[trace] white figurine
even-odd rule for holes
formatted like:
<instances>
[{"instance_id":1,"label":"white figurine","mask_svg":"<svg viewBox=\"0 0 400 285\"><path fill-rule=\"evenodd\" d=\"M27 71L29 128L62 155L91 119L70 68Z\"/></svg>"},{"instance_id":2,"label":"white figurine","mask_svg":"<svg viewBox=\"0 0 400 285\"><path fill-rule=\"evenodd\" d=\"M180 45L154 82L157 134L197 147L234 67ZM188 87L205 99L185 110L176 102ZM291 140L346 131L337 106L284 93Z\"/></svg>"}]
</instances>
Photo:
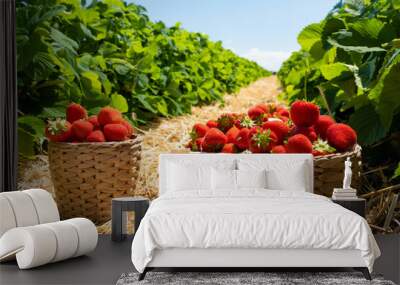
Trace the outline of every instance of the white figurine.
<instances>
[{"instance_id":1,"label":"white figurine","mask_svg":"<svg viewBox=\"0 0 400 285\"><path fill-rule=\"evenodd\" d=\"M351 169L352 163L349 157L348 157L345 162L345 167L343 183L343 189L351 189L352 171L352 167Z\"/></svg>"}]
</instances>

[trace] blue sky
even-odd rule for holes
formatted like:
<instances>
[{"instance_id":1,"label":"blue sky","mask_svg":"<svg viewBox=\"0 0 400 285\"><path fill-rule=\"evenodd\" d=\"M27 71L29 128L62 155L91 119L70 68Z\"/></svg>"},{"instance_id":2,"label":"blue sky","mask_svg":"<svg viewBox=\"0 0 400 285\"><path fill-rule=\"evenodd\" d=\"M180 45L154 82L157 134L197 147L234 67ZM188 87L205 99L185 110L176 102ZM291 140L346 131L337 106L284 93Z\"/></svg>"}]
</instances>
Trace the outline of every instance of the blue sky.
<instances>
[{"instance_id":1,"label":"blue sky","mask_svg":"<svg viewBox=\"0 0 400 285\"><path fill-rule=\"evenodd\" d=\"M270 70L278 70L280 65L291 53L299 48L296 38L301 29L308 24L322 20L338 0L219 0L127 0L141 5L145 7L151 20L156 21L162 20L169 26L181 21L183 28L196 32L200 32L210 35L211 40L221 40L226 48L229 48L240 55L253 60Z\"/></svg>"}]
</instances>

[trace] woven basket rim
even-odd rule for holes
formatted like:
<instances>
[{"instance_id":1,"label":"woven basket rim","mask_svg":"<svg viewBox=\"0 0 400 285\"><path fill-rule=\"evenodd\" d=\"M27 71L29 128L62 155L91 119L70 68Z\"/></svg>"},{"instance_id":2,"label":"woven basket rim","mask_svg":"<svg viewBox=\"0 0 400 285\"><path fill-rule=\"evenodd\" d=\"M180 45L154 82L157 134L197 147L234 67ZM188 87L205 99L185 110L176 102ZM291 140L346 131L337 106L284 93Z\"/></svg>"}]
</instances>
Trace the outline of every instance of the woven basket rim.
<instances>
[{"instance_id":1,"label":"woven basket rim","mask_svg":"<svg viewBox=\"0 0 400 285\"><path fill-rule=\"evenodd\" d=\"M135 137L127 140L121 141L103 142L51 142L50 140L49 144L58 145L70 145L77 146L96 145L111 145L126 144L131 143L139 139L140 140L144 137L140 135L138 135Z\"/></svg>"},{"instance_id":2,"label":"woven basket rim","mask_svg":"<svg viewBox=\"0 0 400 285\"><path fill-rule=\"evenodd\" d=\"M315 156L314 158L315 160L322 159L332 159L342 157L350 156L358 153L361 152L362 149L360 145L356 144L353 149L353 150L345 152L335 153L334 153L327 155Z\"/></svg>"},{"instance_id":3,"label":"woven basket rim","mask_svg":"<svg viewBox=\"0 0 400 285\"><path fill-rule=\"evenodd\" d=\"M314 156L314 159L322 159L330 158L332 159L337 157L350 156L360 152L362 150L361 146L357 144L357 145L354 146L353 150L349 151L346 152L334 153L327 155ZM208 152L193 151L189 151L192 153L206 153ZM287 154L291 154L289 153L284 153ZM251 154L253 153L248 153ZM218 152L217 154L219 154ZM278 153L277 155L279 155Z\"/></svg>"}]
</instances>

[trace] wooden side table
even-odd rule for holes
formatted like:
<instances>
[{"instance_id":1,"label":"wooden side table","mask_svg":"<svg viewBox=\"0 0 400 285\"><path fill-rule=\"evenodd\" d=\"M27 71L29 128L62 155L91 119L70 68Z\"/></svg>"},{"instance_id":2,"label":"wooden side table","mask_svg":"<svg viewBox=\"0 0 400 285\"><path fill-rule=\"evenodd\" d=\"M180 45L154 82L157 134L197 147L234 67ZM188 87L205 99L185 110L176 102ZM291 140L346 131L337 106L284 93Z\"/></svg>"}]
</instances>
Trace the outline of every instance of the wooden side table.
<instances>
[{"instance_id":1,"label":"wooden side table","mask_svg":"<svg viewBox=\"0 0 400 285\"><path fill-rule=\"evenodd\" d=\"M336 199L332 199L333 202L340 205L345 208L358 214L364 218L365 218L366 204L366 200L362 198L355 198L351 199L342 199L344 200Z\"/></svg>"},{"instance_id":2,"label":"wooden side table","mask_svg":"<svg viewBox=\"0 0 400 285\"><path fill-rule=\"evenodd\" d=\"M131 211L135 211L135 221L134 225L135 233L138 228L140 223L146 212L149 206L149 199L144 197L136 196L138 197L127 197L113 198L112 201L112 241L120 241L124 240L127 236L127 212Z\"/></svg>"}]
</instances>

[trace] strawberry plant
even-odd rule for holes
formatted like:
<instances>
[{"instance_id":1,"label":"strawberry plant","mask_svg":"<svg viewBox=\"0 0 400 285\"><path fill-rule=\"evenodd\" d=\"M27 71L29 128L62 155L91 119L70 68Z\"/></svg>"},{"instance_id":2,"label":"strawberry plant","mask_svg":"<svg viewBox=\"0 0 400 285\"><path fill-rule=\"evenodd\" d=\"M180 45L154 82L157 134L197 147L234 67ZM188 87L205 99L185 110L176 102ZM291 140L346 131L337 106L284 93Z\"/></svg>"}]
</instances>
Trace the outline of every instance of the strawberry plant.
<instances>
[{"instance_id":1,"label":"strawberry plant","mask_svg":"<svg viewBox=\"0 0 400 285\"><path fill-rule=\"evenodd\" d=\"M358 141L363 147L366 160L371 164L388 163L392 165L400 159L400 146L398 142L400 137L400 3L396 0L345 0L339 2L322 22L311 24L304 28L298 36L298 41L301 46L301 50L293 53L289 59L283 64L278 74L284 89L283 97L290 103L298 99L305 99L316 102L322 108L321 112L334 116L337 122L347 123L356 129Z\"/></svg>"},{"instance_id":2,"label":"strawberry plant","mask_svg":"<svg viewBox=\"0 0 400 285\"><path fill-rule=\"evenodd\" d=\"M190 112L193 105L206 104L223 100L223 94L234 92L258 78L270 73L253 62L239 57L229 50L223 48L221 42L211 42L205 34L188 32L177 25L168 27L161 22L154 23L150 21L143 7L133 4L127 4L121 0L97 0L88 2L77 0L18 0L17 5L17 44L20 152L27 157L39 152L43 141L46 119L65 117L65 108L72 102L81 103L88 111L88 116L98 113L100 108L108 105L122 112L125 118L136 124L142 124L159 117L175 116ZM103 138L92 138L98 140Z\"/></svg>"}]
</instances>

